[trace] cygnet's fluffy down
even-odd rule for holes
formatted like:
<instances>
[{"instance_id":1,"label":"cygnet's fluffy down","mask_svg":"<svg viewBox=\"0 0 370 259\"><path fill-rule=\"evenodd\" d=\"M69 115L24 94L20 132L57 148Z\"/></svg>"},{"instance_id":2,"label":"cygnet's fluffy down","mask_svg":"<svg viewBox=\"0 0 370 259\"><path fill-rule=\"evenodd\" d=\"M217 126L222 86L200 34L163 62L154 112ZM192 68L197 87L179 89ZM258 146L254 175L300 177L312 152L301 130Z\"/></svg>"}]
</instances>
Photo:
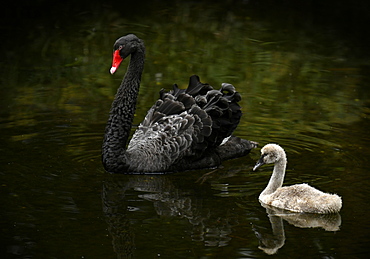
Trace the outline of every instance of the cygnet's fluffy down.
<instances>
[{"instance_id":1,"label":"cygnet's fluffy down","mask_svg":"<svg viewBox=\"0 0 370 259\"><path fill-rule=\"evenodd\" d=\"M342 200L338 195L325 193L318 190L306 184L300 184L289 186L281 187L283 183L287 161L285 152L283 148L276 144L266 144L261 150L261 156L253 170L255 170L259 167L265 164L269 164L273 163L274 165L273 173L267 186L261 194L260 193L259 200L263 203L275 207L296 212L317 213L323 214L330 213L335 213L339 212L342 206Z\"/></svg>"}]
</instances>

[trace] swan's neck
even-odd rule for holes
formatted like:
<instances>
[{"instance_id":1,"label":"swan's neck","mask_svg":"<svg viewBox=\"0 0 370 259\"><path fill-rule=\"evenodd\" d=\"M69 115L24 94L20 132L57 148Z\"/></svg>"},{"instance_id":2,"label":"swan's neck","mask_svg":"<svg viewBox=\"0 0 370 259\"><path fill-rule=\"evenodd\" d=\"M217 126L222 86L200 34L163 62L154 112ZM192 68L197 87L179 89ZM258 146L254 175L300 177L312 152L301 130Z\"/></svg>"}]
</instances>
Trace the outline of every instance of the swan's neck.
<instances>
[{"instance_id":1,"label":"swan's neck","mask_svg":"<svg viewBox=\"0 0 370 259\"><path fill-rule=\"evenodd\" d=\"M129 66L120 86L118 89L110 111L110 116L107 123L103 145L103 163L108 171L119 171L128 167L128 163L125 150L126 150L126 146L130 133L135 112L137 99L140 85L142 71L144 67L145 51L144 46L140 47L136 52L132 53Z\"/></svg>"},{"instance_id":2,"label":"swan's neck","mask_svg":"<svg viewBox=\"0 0 370 259\"><path fill-rule=\"evenodd\" d=\"M267 186L261 194L262 195L268 195L274 193L276 190L277 189L282 186L284 179L287 161L285 156L280 159L275 163L272 175Z\"/></svg>"}]
</instances>

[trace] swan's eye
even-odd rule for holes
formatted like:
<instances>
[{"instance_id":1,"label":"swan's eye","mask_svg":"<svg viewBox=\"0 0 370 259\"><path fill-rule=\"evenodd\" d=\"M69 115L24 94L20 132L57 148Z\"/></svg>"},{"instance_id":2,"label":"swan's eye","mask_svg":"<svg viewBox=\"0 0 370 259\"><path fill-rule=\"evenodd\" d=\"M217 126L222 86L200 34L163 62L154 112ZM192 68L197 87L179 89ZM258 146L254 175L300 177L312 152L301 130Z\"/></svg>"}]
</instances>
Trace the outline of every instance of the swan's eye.
<instances>
[{"instance_id":1,"label":"swan's eye","mask_svg":"<svg viewBox=\"0 0 370 259\"><path fill-rule=\"evenodd\" d=\"M123 47L123 45L120 45L118 49L119 50L121 50Z\"/></svg>"}]
</instances>

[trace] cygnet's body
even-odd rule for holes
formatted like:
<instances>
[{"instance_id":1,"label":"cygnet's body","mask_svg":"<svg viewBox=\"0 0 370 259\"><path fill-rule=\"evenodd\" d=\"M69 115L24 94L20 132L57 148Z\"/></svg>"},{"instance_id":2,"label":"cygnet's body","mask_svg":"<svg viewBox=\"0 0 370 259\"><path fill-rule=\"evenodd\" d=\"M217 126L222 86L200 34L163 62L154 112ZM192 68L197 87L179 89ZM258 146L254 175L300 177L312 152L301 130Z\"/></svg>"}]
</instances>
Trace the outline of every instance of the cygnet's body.
<instances>
[{"instance_id":1,"label":"cygnet's body","mask_svg":"<svg viewBox=\"0 0 370 259\"><path fill-rule=\"evenodd\" d=\"M285 152L283 148L276 144L266 144L261 150L261 157L253 169L254 170L263 165L274 163L273 173L267 186L260 195L259 200L263 203L275 207L295 212L318 213L322 214L339 212L342 206L342 199L337 195L324 193L306 184L300 184L282 187L284 179L287 161Z\"/></svg>"}]
</instances>

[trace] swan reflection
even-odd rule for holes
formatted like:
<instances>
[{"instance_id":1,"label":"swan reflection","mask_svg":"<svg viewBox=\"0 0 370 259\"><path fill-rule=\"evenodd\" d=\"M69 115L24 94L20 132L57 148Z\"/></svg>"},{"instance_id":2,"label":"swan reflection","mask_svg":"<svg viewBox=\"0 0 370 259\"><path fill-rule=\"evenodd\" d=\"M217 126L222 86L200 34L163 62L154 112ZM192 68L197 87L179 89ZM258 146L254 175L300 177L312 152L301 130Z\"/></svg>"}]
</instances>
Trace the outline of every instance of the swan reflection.
<instances>
[{"instance_id":1,"label":"swan reflection","mask_svg":"<svg viewBox=\"0 0 370 259\"><path fill-rule=\"evenodd\" d=\"M168 218L180 218L191 224L191 230L188 234L192 241L203 242L204 246L222 247L227 245L231 239L230 235L234 226L239 225L236 213L226 208L223 210L212 210L208 203L204 201L204 194L210 192L211 185L194 185L194 179L189 180L190 182L174 180L171 176L161 175L156 176L142 175L116 175L109 175L103 185L102 202L109 233L112 237L113 248L119 258L129 258L134 256L135 247L135 232L137 232L136 223L141 219L153 218L152 209L154 209L157 216ZM166 230L158 235L167 235ZM147 201L150 201L152 205L149 208Z\"/></svg>"},{"instance_id":2,"label":"swan reflection","mask_svg":"<svg viewBox=\"0 0 370 259\"><path fill-rule=\"evenodd\" d=\"M266 254L271 255L277 253L280 248L284 246L285 242L285 235L283 223L283 219L293 226L301 228L322 228L327 231L337 231L340 229L341 221L341 217L339 213L331 214L320 214L302 213L298 213L280 209L261 203L262 206L266 208L267 215L271 224L272 234L268 233L257 226L253 226L253 230L259 240L260 244L258 248L265 252Z\"/></svg>"}]
</instances>

